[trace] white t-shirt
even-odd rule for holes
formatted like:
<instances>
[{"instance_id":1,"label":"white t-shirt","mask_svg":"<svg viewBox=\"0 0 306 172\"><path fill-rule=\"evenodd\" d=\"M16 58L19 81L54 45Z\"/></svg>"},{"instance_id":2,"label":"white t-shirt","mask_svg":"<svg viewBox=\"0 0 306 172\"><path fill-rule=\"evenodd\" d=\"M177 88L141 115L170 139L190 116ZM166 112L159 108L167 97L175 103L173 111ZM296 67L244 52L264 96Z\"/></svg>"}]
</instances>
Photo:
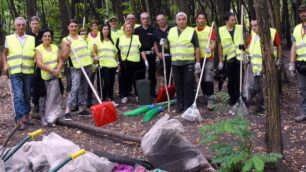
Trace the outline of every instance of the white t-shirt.
<instances>
[{"instance_id":1,"label":"white t-shirt","mask_svg":"<svg viewBox=\"0 0 306 172\"><path fill-rule=\"evenodd\" d=\"M13 34L16 36L20 43L23 48L27 35L27 34L22 35L21 37L15 33ZM5 41L4 47L7 48L8 48L8 44L6 38Z\"/></svg>"}]
</instances>

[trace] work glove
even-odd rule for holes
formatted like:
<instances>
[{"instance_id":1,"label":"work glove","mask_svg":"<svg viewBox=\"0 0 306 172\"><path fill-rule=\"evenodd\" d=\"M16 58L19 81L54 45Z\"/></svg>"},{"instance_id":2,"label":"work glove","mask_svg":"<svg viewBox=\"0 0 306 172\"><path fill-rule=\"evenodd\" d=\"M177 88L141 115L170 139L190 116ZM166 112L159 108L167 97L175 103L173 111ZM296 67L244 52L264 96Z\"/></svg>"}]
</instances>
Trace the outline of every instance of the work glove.
<instances>
[{"instance_id":1,"label":"work glove","mask_svg":"<svg viewBox=\"0 0 306 172\"><path fill-rule=\"evenodd\" d=\"M149 68L149 64L147 60L145 60L145 65L147 71Z\"/></svg>"},{"instance_id":2,"label":"work glove","mask_svg":"<svg viewBox=\"0 0 306 172\"><path fill-rule=\"evenodd\" d=\"M257 76L261 76L261 71L258 71L254 73L255 78Z\"/></svg>"},{"instance_id":3,"label":"work glove","mask_svg":"<svg viewBox=\"0 0 306 172\"><path fill-rule=\"evenodd\" d=\"M211 49L208 47L205 48L205 53L207 54L211 54Z\"/></svg>"},{"instance_id":4,"label":"work glove","mask_svg":"<svg viewBox=\"0 0 306 172\"><path fill-rule=\"evenodd\" d=\"M219 62L218 66L218 70L222 70L223 68L223 62Z\"/></svg>"},{"instance_id":5,"label":"work glove","mask_svg":"<svg viewBox=\"0 0 306 172\"><path fill-rule=\"evenodd\" d=\"M195 73L197 74L201 73L201 66L199 62L198 61L195 65Z\"/></svg>"},{"instance_id":6,"label":"work glove","mask_svg":"<svg viewBox=\"0 0 306 172\"><path fill-rule=\"evenodd\" d=\"M245 51L245 46L243 44L239 44L238 49L239 47L239 50Z\"/></svg>"},{"instance_id":7,"label":"work glove","mask_svg":"<svg viewBox=\"0 0 306 172\"><path fill-rule=\"evenodd\" d=\"M246 54L243 54L243 60L244 64L248 64L250 61L250 56Z\"/></svg>"},{"instance_id":8,"label":"work glove","mask_svg":"<svg viewBox=\"0 0 306 172\"><path fill-rule=\"evenodd\" d=\"M289 72L292 77L295 77L296 73L295 75L295 63L290 62L289 65Z\"/></svg>"}]
</instances>

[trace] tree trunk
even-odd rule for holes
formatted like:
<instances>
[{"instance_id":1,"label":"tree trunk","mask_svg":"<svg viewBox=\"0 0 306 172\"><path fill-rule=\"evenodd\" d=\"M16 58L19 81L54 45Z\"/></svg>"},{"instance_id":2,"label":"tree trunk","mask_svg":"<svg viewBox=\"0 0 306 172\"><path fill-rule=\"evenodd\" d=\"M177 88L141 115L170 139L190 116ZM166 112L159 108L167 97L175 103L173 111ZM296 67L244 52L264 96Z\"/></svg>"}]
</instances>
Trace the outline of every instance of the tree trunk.
<instances>
[{"instance_id":1,"label":"tree trunk","mask_svg":"<svg viewBox=\"0 0 306 172\"><path fill-rule=\"evenodd\" d=\"M290 23L288 15L289 16L288 4L288 0L283 0L283 6L282 13L283 11L282 18L282 24L283 28L282 29L284 37L285 35L286 41L286 45L288 48L291 47L292 43L291 38L290 25L291 27Z\"/></svg>"},{"instance_id":2,"label":"tree trunk","mask_svg":"<svg viewBox=\"0 0 306 172\"><path fill-rule=\"evenodd\" d=\"M28 22L31 18L31 17L36 15L36 8L37 10L36 5L36 0L26 0L26 4L27 18Z\"/></svg>"},{"instance_id":3,"label":"tree trunk","mask_svg":"<svg viewBox=\"0 0 306 172\"><path fill-rule=\"evenodd\" d=\"M231 5L231 0L217 0L217 7L219 7L219 21L220 23L218 24L223 25L225 24L224 18L224 14L229 11L230 11Z\"/></svg>"},{"instance_id":4,"label":"tree trunk","mask_svg":"<svg viewBox=\"0 0 306 172\"><path fill-rule=\"evenodd\" d=\"M13 18L14 19L19 16L19 13L17 11L13 0L7 0L8 5Z\"/></svg>"},{"instance_id":5,"label":"tree trunk","mask_svg":"<svg viewBox=\"0 0 306 172\"><path fill-rule=\"evenodd\" d=\"M121 23L124 23L125 22L123 16L123 11L122 7L121 2L120 0L112 0L111 3L112 1L112 6L114 15L116 15Z\"/></svg>"},{"instance_id":6,"label":"tree trunk","mask_svg":"<svg viewBox=\"0 0 306 172\"><path fill-rule=\"evenodd\" d=\"M42 25L43 28L47 28L48 26L46 19L45 11L44 2L45 1L41 0L41 4L42 10L41 8L42 14L41 20L42 19L41 21Z\"/></svg>"},{"instance_id":7,"label":"tree trunk","mask_svg":"<svg viewBox=\"0 0 306 172\"><path fill-rule=\"evenodd\" d=\"M271 44L270 27L268 22L270 18L269 11L273 9L267 9L267 7L269 2L265 0L255 0L254 6L256 11L259 28L259 34L260 38L263 61L263 79L262 77L263 85L263 92L265 101L266 115L266 141L267 151L270 152L283 153L282 135L281 130L280 105L279 92L277 76L277 70L274 59L273 54L273 49Z\"/></svg>"},{"instance_id":8,"label":"tree trunk","mask_svg":"<svg viewBox=\"0 0 306 172\"><path fill-rule=\"evenodd\" d=\"M298 14L298 10L297 10L298 8L301 4L301 0L291 0L292 12L292 13L294 16L294 25L297 25L299 23L300 19Z\"/></svg>"},{"instance_id":9,"label":"tree trunk","mask_svg":"<svg viewBox=\"0 0 306 172\"><path fill-rule=\"evenodd\" d=\"M282 35L281 21L280 10L281 6L280 8L280 0L273 0L273 5L274 19L275 19L274 21L275 27L280 36Z\"/></svg>"},{"instance_id":10,"label":"tree trunk","mask_svg":"<svg viewBox=\"0 0 306 172\"><path fill-rule=\"evenodd\" d=\"M189 10L188 5L186 0L176 0L176 4L178 5L178 8L180 12L185 12L187 14L188 18L188 22L189 20L189 19L191 16L190 17L191 14Z\"/></svg>"},{"instance_id":11,"label":"tree trunk","mask_svg":"<svg viewBox=\"0 0 306 172\"><path fill-rule=\"evenodd\" d=\"M68 30L67 26L69 21L69 17L68 14L66 1L60 0L58 0L59 4L60 12L61 19L62 33L62 37L64 37L68 35Z\"/></svg>"}]
</instances>

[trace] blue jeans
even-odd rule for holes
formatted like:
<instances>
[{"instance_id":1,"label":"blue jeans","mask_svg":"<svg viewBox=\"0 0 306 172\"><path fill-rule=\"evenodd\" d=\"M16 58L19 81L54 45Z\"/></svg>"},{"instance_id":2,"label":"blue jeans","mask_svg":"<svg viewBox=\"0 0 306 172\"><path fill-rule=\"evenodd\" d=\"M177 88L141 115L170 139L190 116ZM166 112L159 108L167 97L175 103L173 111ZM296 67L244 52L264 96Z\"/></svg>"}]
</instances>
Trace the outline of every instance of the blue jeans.
<instances>
[{"instance_id":1,"label":"blue jeans","mask_svg":"<svg viewBox=\"0 0 306 172\"><path fill-rule=\"evenodd\" d=\"M11 75L11 79L13 94L13 98L15 113L15 119L17 120L23 118L24 116L29 114L31 110L31 106L30 102L31 98L31 83L33 79L33 75L31 74L13 74L15 75Z\"/></svg>"}]
</instances>

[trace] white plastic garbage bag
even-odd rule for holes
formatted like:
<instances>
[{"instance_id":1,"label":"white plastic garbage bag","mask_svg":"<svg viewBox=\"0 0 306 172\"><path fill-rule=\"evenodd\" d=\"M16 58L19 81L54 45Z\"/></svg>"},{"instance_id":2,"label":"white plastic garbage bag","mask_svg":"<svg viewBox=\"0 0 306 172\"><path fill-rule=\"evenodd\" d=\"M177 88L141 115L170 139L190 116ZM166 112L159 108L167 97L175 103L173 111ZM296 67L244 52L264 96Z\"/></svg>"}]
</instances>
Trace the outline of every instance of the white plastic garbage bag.
<instances>
[{"instance_id":1,"label":"white plastic garbage bag","mask_svg":"<svg viewBox=\"0 0 306 172\"><path fill-rule=\"evenodd\" d=\"M207 161L200 151L193 145L188 141L179 135L184 131L183 125L176 119L169 119L169 115L166 115L159 120L158 120L150 130L146 133L141 142L141 147L144 153L145 158L155 167L168 171L192 172L201 169L210 169L211 165Z\"/></svg>"}]
</instances>

